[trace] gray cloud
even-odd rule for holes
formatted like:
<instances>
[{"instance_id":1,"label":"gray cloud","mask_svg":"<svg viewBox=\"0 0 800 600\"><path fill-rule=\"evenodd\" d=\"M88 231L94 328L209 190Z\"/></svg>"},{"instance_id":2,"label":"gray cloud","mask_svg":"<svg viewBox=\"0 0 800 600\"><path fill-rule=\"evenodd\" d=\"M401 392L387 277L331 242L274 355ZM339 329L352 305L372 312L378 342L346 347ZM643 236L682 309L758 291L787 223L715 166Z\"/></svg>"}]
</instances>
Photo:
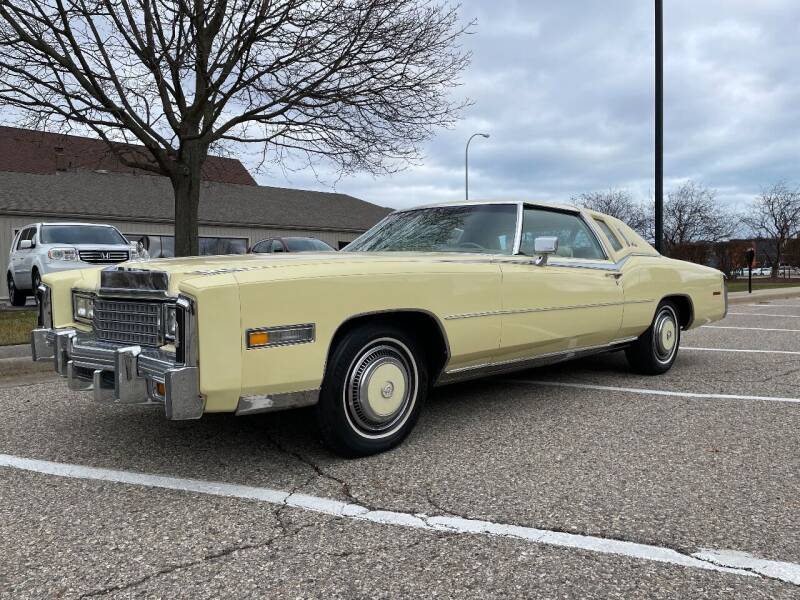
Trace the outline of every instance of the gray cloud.
<instances>
[{"instance_id":1,"label":"gray cloud","mask_svg":"<svg viewBox=\"0 0 800 600\"><path fill-rule=\"evenodd\" d=\"M477 17L478 25L464 43L473 53L473 63L456 93L475 101L454 130L441 132L426 146L424 162L392 177L355 176L341 179L321 166L318 180L308 169L285 174L275 170L260 177L261 183L343 191L383 205L398 207L463 197L463 149L466 138L475 130L491 133L491 140L476 139L471 149L470 187L472 197L509 197L565 200L577 193L611 187L627 187L644 199L653 187L653 1L635 0L526 0L464 0L461 11L464 22ZM668 187L690 177L720 190L720 200L738 208L764 186L779 179L797 182L797 158L800 154L800 74L796 66L800 50L800 5L793 0L675 0L665 3L666 91L665 169Z\"/></svg>"}]
</instances>

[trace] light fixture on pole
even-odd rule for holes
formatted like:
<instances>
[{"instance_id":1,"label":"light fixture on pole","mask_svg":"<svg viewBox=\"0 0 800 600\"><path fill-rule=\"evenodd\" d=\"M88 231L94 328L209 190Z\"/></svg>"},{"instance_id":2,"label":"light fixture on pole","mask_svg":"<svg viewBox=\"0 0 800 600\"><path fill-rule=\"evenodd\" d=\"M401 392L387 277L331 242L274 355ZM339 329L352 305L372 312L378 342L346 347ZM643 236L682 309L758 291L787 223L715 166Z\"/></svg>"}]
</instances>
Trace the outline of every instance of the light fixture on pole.
<instances>
[{"instance_id":1,"label":"light fixture on pole","mask_svg":"<svg viewBox=\"0 0 800 600\"><path fill-rule=\"evenodd\" d=\"M468 171L469 159L469 149L470 143L472 139L478 136L489 139L490 135L485 133L474 133L468 140L466 144L465 157L465 199L469 201L469 175Z\"/></svg>"}]
</instances>

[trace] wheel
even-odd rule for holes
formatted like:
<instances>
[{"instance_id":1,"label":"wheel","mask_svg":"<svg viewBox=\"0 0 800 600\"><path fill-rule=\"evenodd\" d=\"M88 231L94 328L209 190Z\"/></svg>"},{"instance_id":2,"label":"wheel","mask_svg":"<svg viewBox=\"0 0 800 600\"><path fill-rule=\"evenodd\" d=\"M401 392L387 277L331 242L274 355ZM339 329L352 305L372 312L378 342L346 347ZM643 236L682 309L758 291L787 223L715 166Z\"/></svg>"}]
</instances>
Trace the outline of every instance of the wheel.
<instances>
[{"instance_id":1,"label":"wheel","mask_svg":"<svg viewBox=\"0 0 800 600\"><path fill-rule=\"evenodd\" d=\"M32 294L38 303L39 296L38 291L39 286L41 283L41 277L37 269L33 269L31 277L32 283Z\"/></svg>"},{"instance_id":2,"label":"wheel","mask_svg":"<svg viewBox=\"0 0 800 600\"><path fill-rule=\"evenodd\" d=\"M348 457L364 456L385 451L401 443L415 425L429 386L428 370L424 359L425 353L416 339L398 328L390 325L368 324L349 331L336 345L329 360L317 407L317 416L323 439L335 452Z\"/></svg>"},{"instance_id":3,"label":"wheel","mask_svg":"<svg viewBox=\"0 0 800 600\"><path fill-rule=\"evenodd\" d=\"M626 357L631 368L636 372L649 375L663 374L671 368L676 359L680 343L680 321L676 307L672 302L666 301L660 304L657 310L651 327L626 349Z\"/></svg>"},{"instance_id":4,"label":"wheel","mask_svg":"<svg viewBox=\"0 0 800 600\"><path fill-rule=\"evenodd\" d=\"M9 300L12 306L24 306L27 299L27 294L16 287L14 280L10 272L7 276L7 284L9 295Z\"/></svg>"}]
</instances>

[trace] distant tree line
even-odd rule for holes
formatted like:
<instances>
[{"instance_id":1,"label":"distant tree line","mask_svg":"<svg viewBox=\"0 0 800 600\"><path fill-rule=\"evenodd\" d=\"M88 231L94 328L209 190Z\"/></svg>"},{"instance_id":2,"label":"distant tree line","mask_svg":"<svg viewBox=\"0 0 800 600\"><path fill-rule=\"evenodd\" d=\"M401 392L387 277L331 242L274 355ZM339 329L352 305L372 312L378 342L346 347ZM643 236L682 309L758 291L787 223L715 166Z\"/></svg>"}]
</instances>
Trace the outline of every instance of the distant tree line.
<instances>
[{"instance_id":1,"label":"distant tree line","mask_svg":"<svg viewBox=\"0 0 800 600\"><path fill-rule=\"evenodd\" d=\"M717 201L717 190L693 181L688 181L668 192L664 204L664 252L671 257L704 264L712 264L729 275L746 266L746 251L756 242L759 254L772 270L772 277L778 277L781 265L800 266L800 189L790 187L786 182L779 182L764 189L743 211L737 212ZM652 202L637 201L627 189L610 189L606 191L583 193L572 198L574 203L615 217L625 222L649 241L654 241L654 211Z\"/></svg>"}]
</instances>

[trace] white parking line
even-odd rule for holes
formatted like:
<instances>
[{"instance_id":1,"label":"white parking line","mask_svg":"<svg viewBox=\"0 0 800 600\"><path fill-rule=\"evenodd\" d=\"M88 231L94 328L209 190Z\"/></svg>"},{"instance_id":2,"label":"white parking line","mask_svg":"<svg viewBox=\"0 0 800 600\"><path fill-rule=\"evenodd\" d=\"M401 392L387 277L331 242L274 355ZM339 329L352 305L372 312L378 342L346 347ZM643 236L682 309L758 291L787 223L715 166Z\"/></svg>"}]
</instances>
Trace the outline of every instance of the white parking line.
<instances>
[{"instance_id":1,"label":"white parking line","mask_svg":"<svg viewBox=\"0 0 800 600\"><path fill-rule=\"evenodd\" d=\"M793 355L800 355L800 352L796 351L767 350L747 349L712 348L698 347L689 347L681 346L680 350L696 351L717 352L744 353L772 354Z\"/></svg>"},{"instance_id":2,"label":"white parking line","mask_svg":"<svg viewBox=\"0 0 800 600\"><path fill-rule=\"evenodd\" d=\"M712 394L636 388L631 388L555 381L539 380L505 379L509 383L585 389L662 396L718 400L733 400L764 401L800 404L800 398L771 397L723 394Z\"/></svg>"},{"instance_id":3,"label":"white parking line","mask_svg":"<svg viewBox=\"0 0 800 600\"><path fill-rule=\"evenodd\" d=\"M761 331L784 332L800 332L800 330L796 329L767 328L749 327L723 326L717 326L707 325L705 326L701 326L701 328L710 329L735 330L748 330Z\"/></svg>"},{"instance_id":4,"label":"white parking line","mask_svg":"<svg viewBox=\"0 0 800 600\"><path fill-rule=\"evenodd\" d=\"M781 307L800 308L800 303L792 304L776 304L768 303L770 304L752 303L746 304L740 304L736 307L753 307L764 308Z\"/></svg>"},{"instance_id":5,"label":"white parking line","mask_svg":"<svg viewBox=\"0 0 800 600\"><path fill-rule=\"evenodd\" d=\"M800 564L759 559L745 554L703 549L689 556L666 547L533 528L450 516L431 516L391 511L371 510L363 506L330 499L274 489L192 479L188 479L52 462L0 454L0 466L67 478L102 481L236 498L282 505L337 517L388 525L408 527L421 530L504 537L560 547L577 549L693 568L751 577L760 575L800 586Z\"/></svg>"},{"instance_id":6,"label":"white parking line","mask_svg":"<svg viewBox=\"0 0 800 600\"><path fill-rule=\"evenodd\" d=\"M763 313L750 313L728 312L728 316L734 315L735 316L753 316L764 317L787 318L800 318L800 315L773 314Z\"/></svg>"}]
</instances>

